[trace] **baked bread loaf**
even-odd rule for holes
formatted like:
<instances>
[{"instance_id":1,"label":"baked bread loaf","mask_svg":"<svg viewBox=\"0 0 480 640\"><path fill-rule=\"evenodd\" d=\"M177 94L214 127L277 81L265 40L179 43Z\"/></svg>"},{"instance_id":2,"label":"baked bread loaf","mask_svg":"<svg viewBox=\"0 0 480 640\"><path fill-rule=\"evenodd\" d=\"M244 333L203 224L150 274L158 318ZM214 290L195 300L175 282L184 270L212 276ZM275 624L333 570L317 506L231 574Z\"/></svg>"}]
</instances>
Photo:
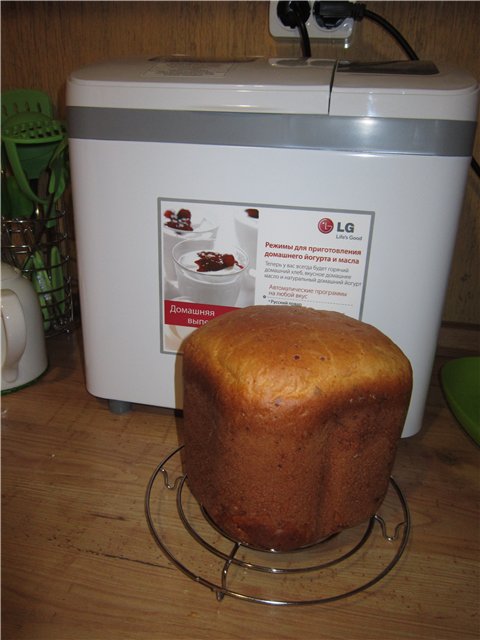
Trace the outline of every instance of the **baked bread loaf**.
<instances>
[{"instance_id":1,"label":"baked bread loaf","mask_svg":"<svg viewBox=\"0 0 480 640\"><path fill-rule=\"evenodd\" d=\"M194 332L184 341L183 358L184 394L184 464L190 490L218 527L235 540L259 549L291 550L312 544L333 533L361 523L374 515L384 498L409 402L412 384L411 364L398 347L375 327L337 313L290 306L253 306L227 313L211 321Z\"/></svg>"}]
</instances>

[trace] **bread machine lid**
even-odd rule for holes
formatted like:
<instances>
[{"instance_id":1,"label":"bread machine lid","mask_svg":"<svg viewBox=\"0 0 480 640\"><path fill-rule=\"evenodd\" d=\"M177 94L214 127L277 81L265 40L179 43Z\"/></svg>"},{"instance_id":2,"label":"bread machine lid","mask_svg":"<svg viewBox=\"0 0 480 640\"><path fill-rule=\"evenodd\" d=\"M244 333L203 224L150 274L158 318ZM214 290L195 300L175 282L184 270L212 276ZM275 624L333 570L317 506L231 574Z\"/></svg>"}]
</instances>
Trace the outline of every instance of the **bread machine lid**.
<instances>
[{"instance_id":1,"label":"bread machine lid","mask_svg":"<svg viewBox=\"0 0 480 640\"><path fill-rule=\"evenodd\" d=\"M69 79L67 90L67 110L70 138L264 147L320 149L368 153L393 153L456 156L470 156L475 132L478 91L478 84L466 73L437 68L426 63L346 63L313 59L251 59L243 62L175 59L134 60L102 63L76 71Z\"/></svg>"},{"instance_id":2,"label":"bread machine lid","mask_svg":"<svg viewBox=\"0 0 480 640\"><path fill-rule=\"evenodd\" d=\"M437 65L427 61L402 61L367 63L338 62L332 86L329 115L341 116L403 118L476 121L477 117L479 87L476 81L470 74L445 65Z\"/></svg>"},{"instance_id":3,"label":"bread machine lid","mask_svg":"<svg viewBox=\"0 0 480 640\"><path fill-rule=\"evenodd\" d=\"M316 60L315 64L303 59L270 59L252 58L239 61L203 60L175 56L170 58L159 58L120 60L95 64L81 69L71 74L68 83L67 106L138 109L232 112L318 114L328 114L331 82L336 62L332 60Z\"/></svg>"}]
</instances>

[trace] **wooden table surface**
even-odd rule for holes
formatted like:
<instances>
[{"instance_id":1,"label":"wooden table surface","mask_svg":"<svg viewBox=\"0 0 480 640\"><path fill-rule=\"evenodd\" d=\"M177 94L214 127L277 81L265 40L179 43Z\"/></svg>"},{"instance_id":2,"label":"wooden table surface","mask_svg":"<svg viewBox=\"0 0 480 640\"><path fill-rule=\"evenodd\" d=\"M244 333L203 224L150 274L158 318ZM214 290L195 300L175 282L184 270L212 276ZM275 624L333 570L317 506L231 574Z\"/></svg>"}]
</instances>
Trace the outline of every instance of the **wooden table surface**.
<instances>
[{"instance_id":1,"label":"wooden table surface","mask_svg":"<svg viewBox=\"0 0 480 640\"><path fill-rule=\"evenodd\" d=\"M85 390L79 332L49 339L50 371L35 385L2 398L2 640L212 639L292 639L309 638L333 640L415 639L460 640L480 637L479 614L479 449L451 416L438 383L438 369L448 356L462 354L453 350L437 358L422 432L400 443L393 474L407 499L411 515L411 533L404 555L389 574L371 588L344 600L306 606L275 606L253 603L228 596L218 601L214 592L178 570L155 543L146 522L144 501L147 484L156 465L177 446L180 418L164 409L136 405L131 413L119 415L110 414L106 401L93 397ZM176 523L165 522L171 536L179 535ZM196 550L185 549L195 562Z\"/></svg>"}]
</instances>

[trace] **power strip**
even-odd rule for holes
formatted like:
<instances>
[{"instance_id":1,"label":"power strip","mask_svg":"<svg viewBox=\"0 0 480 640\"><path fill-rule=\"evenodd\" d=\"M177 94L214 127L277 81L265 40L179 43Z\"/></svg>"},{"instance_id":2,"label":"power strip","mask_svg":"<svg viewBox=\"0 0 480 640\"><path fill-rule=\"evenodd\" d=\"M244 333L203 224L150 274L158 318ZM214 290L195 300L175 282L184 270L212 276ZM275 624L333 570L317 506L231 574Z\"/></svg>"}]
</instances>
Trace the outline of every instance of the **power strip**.
<instances>
[{"instance_id":1,"label":"power strip","mask_svg":"<svg viewBox=\"0 0 480 640\"><path fill-rule=\"evenodd\" d=\"M354 30L354 18L347 18L338 26L334 28L323 28L319 26L313 13L313 3L311 2L312 9L308 21L305 23L310 40L320 40L333 42L337 44L342 40L346 49L351 43ZM269 12L269 29L270 33L274 38L281 39L300 39L298 29L293 28L283 25L278 17L277 12L278 1L270 1Z\"/></svg>"}]
</instances>

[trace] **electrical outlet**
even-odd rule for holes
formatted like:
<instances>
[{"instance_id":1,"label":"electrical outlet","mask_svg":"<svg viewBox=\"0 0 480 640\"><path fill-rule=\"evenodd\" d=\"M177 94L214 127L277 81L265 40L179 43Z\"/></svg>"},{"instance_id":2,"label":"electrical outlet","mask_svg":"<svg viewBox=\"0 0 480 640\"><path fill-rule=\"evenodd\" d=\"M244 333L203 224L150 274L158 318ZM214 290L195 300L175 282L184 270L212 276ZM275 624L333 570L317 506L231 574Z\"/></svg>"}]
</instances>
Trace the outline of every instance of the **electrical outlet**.
<instances>
[{"instance_id":1,"label":"electrical outlet","mask_svg":"<svg viewBox=\"0 0 480 640\"><path fill-rule=\"evenodd\" d=\"M313 11L314 2L310 2L311 8L310 16L305 24L310 39L338 43L343 42L345 48L350 47L354 29L354 18L348 18L330 27L323 27L319 25ZM286 26L282 23L277 14L278 1L270 1L269 10L269 31L274 38L281 39L299 39L300 35L298 29Z\"/></svg>"}]
</instances>

